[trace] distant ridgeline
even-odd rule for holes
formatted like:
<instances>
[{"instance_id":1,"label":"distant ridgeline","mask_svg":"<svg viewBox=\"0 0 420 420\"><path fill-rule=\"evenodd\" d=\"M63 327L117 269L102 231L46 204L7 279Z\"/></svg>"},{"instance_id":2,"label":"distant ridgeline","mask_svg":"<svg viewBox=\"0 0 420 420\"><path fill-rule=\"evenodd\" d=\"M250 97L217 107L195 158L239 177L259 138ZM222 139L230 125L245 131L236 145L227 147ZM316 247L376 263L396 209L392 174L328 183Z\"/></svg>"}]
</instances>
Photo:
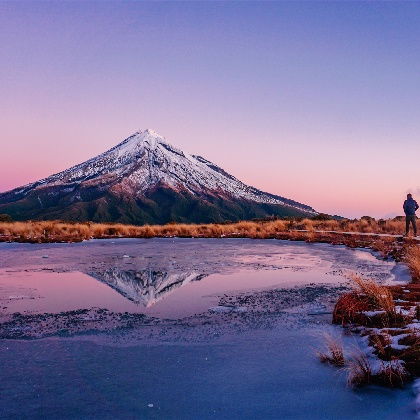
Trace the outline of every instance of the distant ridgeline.
<instances>
[{"instance_id":1,"label":"distant ridgeline","mask_svg":"<svg viewBox=\"0 0 420 420\"><path fill-rule=\"evenodd\" d=\"M114 222L138 224L161 224L171 222L204 223L245 220L270 217L313 217L319 214L311 207L286 198L264 192L243 183L216 165L200 156L190 155L172 146L162 137L151 130L144 130L135 133L111 149L83 163L39 181L0 194L0 213L8 215L15 220L52 220Z\"/></svg>"}]
</instances>

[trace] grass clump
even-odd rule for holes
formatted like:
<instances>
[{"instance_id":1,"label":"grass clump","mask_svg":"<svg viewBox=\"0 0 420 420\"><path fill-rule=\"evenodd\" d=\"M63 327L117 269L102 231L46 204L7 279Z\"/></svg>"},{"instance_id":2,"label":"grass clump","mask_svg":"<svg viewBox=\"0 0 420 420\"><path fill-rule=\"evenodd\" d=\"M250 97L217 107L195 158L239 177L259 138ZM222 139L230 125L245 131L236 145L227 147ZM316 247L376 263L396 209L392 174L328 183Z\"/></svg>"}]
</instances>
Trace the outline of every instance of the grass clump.
<instances>
[{"instance_id":1,"label":"grass clump","mask_svg":"<svg viewBox=\"0 0 420 420\"><path fill-rule=\"evenodd\" d=\"M345 325L359 322L361 317L361 312L369 310L369 301L366 296L361 296L356 292L350 292L344 294L340 296L334 308L333 313L333 323L338 324Z\"/></svg>"},{"instance_id":2,"label":"grass clump","mask_svg":"<svg viewBox=\"0 0 420 420\"><path fill-rule=\"evenodd\" d=\"M402 352L399 356L400 359L404 361L407 369L409 371L416 377L420 377L420 335L418 332L414 332L404 340L403 339L401 344L404 344L410 346Z\"/></svg>"},{"instance_id":3,"label":"grass clump","mask_svg":"<svg viewBox=\"0 0 420 420\"><path fill-rule=\"evenodd\" d=\"M388 360L392 357L389 346L391 344L391 340L389 335L387 334L370 334L369 337L369 343L375 350L375 352L380 359L384 360Z\"/></svg>"},{"instance_id":4,"label":"grass clump","mask_svg":"<svg viewBox=\"0 0 420 420\"><path fill-rule=\"evenodd\" d=\"M325 351L317 351L317 355L321 362L330 364L337 367L343 367L346 363L344 355L343 347L342 342L328 334L324 334L325 344Z\"/></svg>"},{"instance_id":5,"label":"grass clump","mask_svg":"<svg viewBox=\"0 0 420 420\"><path fill-rule=\"evenodd\" d=\"M400 360L392 360L387 362L382 362L378 373L374 377L374 382L380 385L391 387L402 387L407 380L411 377Z\"/></svg>"},{"instance_id":6,"label":"grass clump","mask_svg":"<svg viewBox=\"0 0 420 420\"><path fill-rule=\"evenodd\" d=\"M386 287L380 285L374 281L369 279L364 279L357 275L352 275L351 278L358 288L358 292L366 297L370 301L371 305L374 309L383 310L387 313L391 314L395 313L395 305L393 297L391 291Z\"/></svg>"},{"instance_id":7,"label":"grass clump","mask_svg":"<svg viewBox=\"0 0 420 420\"><path fill-rule=\"evenodd\" d=\"M333 322L345 325L349 324L357 327L351 330L368 337L368 343L377 359L373 359L360 351L351 357L346 366L348 373L348 385L354 387L372 384L390 387L401 387L408 381L420 375L420 339L414 324L419 316L418 305L419 288L417 284L390 287L381 285L372 280L353 275L354 290L341 296L334 309ZM411 254L407 252L415 260L419 256L417 247ZM394 298L398 300L400 306L396 306ZM417 312L412 310L417 308Z\"/></svg>"},{"instance_id":8,"label":"grass clump","mask_svg":"<svg viewBox=\"0 0 420 420\"><path fill-rule=\"evenodd\" d=\"M414 244L407 249L405 260L409 268L414 282L420 282L420 248L418 245Z\"/></svg>"},{"instance_id":9,"label":"grass clump","mask_svg":"<svg viewBox=\"0 0 420 420\"><path fill-rule=\"evenodd\" d=\"M365 354L361 352L358 352L351 358L348 364L347 371L348 371L347 384L351 387L359 387L363 385L367 385L372 383L373 371L369 360Z\"/></svg>"},{"instance_id":10,"label":"grass clump","mask_svg":"<svg viewBox=\"0 0 420 420\"><path fill-rule=\"evenodd\" d=\"M390 327L402 327L409 321L410 316L401 314L401 311L397 311L391 288L387 286L383 286L370 279L365 279L356 275L352 275L351 278L354 283L355 290L341 296L338 300L334 308L333 315L333 322L341 325L356 324L365 326L381 328Z\"/></svg>"},{"instance_id":11,"label":"grass clump","mask_svg":"<svg viewBox=\"0 0 420 420\"><path fill-rule=\"evenodd\" d=\"M402 387L410 377L410 375L404 366L404 362L400 360L382 361L376 369L373 368L371 362L365 354L361 352L354 354L348 364L347 371L348 371L347 384L354 388L374 384L389 387Z\"/></svg>"}]
</instances>

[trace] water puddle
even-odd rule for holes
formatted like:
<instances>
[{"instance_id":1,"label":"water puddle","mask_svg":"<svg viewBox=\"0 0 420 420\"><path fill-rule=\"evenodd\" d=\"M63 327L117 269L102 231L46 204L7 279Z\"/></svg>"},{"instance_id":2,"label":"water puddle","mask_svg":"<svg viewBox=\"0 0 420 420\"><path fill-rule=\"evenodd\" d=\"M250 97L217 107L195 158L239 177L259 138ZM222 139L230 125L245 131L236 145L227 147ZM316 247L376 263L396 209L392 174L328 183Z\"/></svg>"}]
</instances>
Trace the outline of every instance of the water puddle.
<instances>
[{"instance_id":1,"label":"water puddle","mask_svg":"<svg viewBox=\"0 0 420 420\"><path fill-rule=\"evenodd\" d=\"M148 269L139 271L113 269L106 270L89 275L79 272L60 273L54 272L0 272L0 306L6 313L56 313L80 309L103 308L116 312L144 313L151 316L165 318L180 318L204 312L218 304L221 295L262 290L278 287L284 288L311 283L335 283L344 281L341 276L327 275L320 271L302 272L290 270L276 270L242 271L236 273L207 275L195 272L172 273Z\"/></svg>"}]
</instances>

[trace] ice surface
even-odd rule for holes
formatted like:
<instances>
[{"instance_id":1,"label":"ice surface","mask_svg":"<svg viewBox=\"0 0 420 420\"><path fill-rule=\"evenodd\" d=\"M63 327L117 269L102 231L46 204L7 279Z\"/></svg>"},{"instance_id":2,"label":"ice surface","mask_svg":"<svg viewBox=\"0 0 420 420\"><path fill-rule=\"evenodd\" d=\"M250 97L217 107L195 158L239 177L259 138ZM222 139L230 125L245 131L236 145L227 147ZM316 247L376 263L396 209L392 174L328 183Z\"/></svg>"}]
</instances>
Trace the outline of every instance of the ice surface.
<instances>
[{"instance_id":1,"label":"ice surface","mask_svg":"<svg viewBox=\"0 0 420 420\"><path fill-rule=\"evenodd\" d=\"M90 284L96 293L98 286L128 305L144 307L142 299L164 292L164 298L152 304L151 308L171 303L174 307L209 297L221 301L207 304L205 314L169 322L160 320L154 324L145 324L136 330L114 330L105 335L87 334L70 338L58 337L33 341L15 340L0 340L0 418L114 418L205 419L209 418L278 419L415 419L415 402L410 387L400 390L370 387L357 391L347 389L344 372L330 369L319 363L313 351L322 345L322 334L327 331L341 336L342 329L330 326L330 314L308 315L315 312L328 312L334 302L334 292L319 302L320 293L346 282L345 273L352 271L389 283L396 282L394 262L377 260L368 252L336 246L261 240L241 240L154 239L135 240L91 241L78 244L0 244L0 293L4 290L11 296L10 287L1 286L1 280L19 278L19 295L23 295L24 281L36 275L48 280L59 275L68 286L75 280L75 298L84 289L83 280ZM347 347L361 346L361 342L354 337L341 337ZM195 294L194 288L212 288L212 280L216 279L214 292ZM285 297L280 309L268 305L278 297ZM86 324L95 319L93 313L84 313L80 317ZM106 302L105 295L98 293L94 305ZM207 310L215 307L230 309L213 312ZM92 303L92 295L85 294L86 302ZM150 340L145 340L153 328L154 334ZM70 287L65 294L71 302ZM247 307L245 312L231 309ZM196 274L205 276L193 280ZM297 310L285 311L286 306ZM48 261L41 257L48 254Z\"/></svg>"},{"instance_id":2,"label":"ice surface","mask_svg":"<svg viewBox=\"0 0 420 420\"><path fill-rule=\"evenodd\" d=\"M215 342L204 345L172 344L114 346L97 344L88 341L56 339L31 342L9 342L0 347L0 362L3 368L0 374L1 408L3 417L38 418L144 418L171 419L280 419L342 420L415 419L414 398L409 387L403 390L372 387L353 392L346 386L344 373L324 366L316 359L313 349L320 347L318 332L299 329L254 332L226 343ZM153 404L153 410L147 404Z\"/></svg>"},{"instance_id":3,"label":"ice surface","mask_svg":"<svg viewBox=\"0 0 420 420\"><path fill-rule=\"evenodd\" d=\"M152 316L176 318L204 312L218 304L218 296L224 293L235 293L266 288L287 288L309 284L340 284L348 282L345 274L353 270L384 282L395 282L395 263L379 260L365 251L322 245L260 240L153 239L149 240L101 240L75 244L48 244L44 245L6 244L0 247L0 261L5 268L0 271L0 299L10 312L22 311L25 307L33 312L58 312L93 307L101 307L115 311L141 312ZM37 290L40 298L29 301L9 302L7 296L15 294L28 294L27 289ZM14 259L15 252L20 252L21 259ZM44 258L47 251L49 257L47 262ZM10 267L15 267L14 273L10 273ZM2 287L8 293L2 295Z\"/></svg>"}]
</instances>

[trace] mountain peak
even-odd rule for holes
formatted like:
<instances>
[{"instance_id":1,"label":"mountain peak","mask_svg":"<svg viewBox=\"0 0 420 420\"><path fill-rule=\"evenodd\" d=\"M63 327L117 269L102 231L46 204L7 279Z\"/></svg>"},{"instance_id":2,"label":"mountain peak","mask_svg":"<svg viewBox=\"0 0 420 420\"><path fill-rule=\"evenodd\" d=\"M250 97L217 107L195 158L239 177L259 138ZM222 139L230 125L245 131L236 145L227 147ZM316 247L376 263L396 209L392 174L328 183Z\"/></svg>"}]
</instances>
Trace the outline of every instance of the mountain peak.
<instances>
[{"instance_id":1,"label":"mountain peak","mask_svg":"<svg viewBox=\"0 0 420 420\"><path fill-rule=\"evenodd\" d=\"M151 129L147 128L148 129L140 129L130 136L116 147L123 146L136 147L140 146L144 146L152 149L156 148L158 143L166 143L165 138L155 131Z\"/></svg>"},{"instance_id":2,"label":"mountain peak","mask_svg":"<svg viewBox=\"0 0 420 420\"><path fill-rule=\"evenodd\" d=\"M149 128L147 128L143 130L141 129L137 132L140 133L144 133L145 135L149 135L151 136L163 138L161 135L154 130Z\"/></svg>"},{"instance_id":3,"label":"mountain peak","mask_svg":"<svg viewBox=\"0 0 420 420\"><path fill-rule=\"evenodd\" d=\"M95 157L59 173L0 195L0 212L10 213L14 218L50 218L75 220L118 221L137 223L164 223L175 220L190 222L203 222L244 219L272 215L289 215L310 216L316 213L311 207L280 196L266 193L243 183L216 165L202 157L188 154L168 143L165 138L152 129L143 129L136 132L109 150Z\"/></svg>"},{"instance_id":4,"label":"mountain peak","mask_svg":"<svg viewBox=\"0 0 420 420\"><path fill-rule=\"evenodd\" d=\"M149 149L155 149L158 143L166 143L164 137L160 135L155 131L151 129L140 129L107 152L117 151L121 154L132 153L144 148Z\"/></svg>"},{"instance_id":5,"label":"mountain peak","mask_svg":"<svg viewBox=\"0 0 420 420\"><path fill-rule=\"evenodd\" d=\"M145 129L140 129L133 134L133 136L144 138L147 137L152 137L162 139L164 139L164 137L162 136L154 130L149 128Z\"/></svg>"}]
</instances>

